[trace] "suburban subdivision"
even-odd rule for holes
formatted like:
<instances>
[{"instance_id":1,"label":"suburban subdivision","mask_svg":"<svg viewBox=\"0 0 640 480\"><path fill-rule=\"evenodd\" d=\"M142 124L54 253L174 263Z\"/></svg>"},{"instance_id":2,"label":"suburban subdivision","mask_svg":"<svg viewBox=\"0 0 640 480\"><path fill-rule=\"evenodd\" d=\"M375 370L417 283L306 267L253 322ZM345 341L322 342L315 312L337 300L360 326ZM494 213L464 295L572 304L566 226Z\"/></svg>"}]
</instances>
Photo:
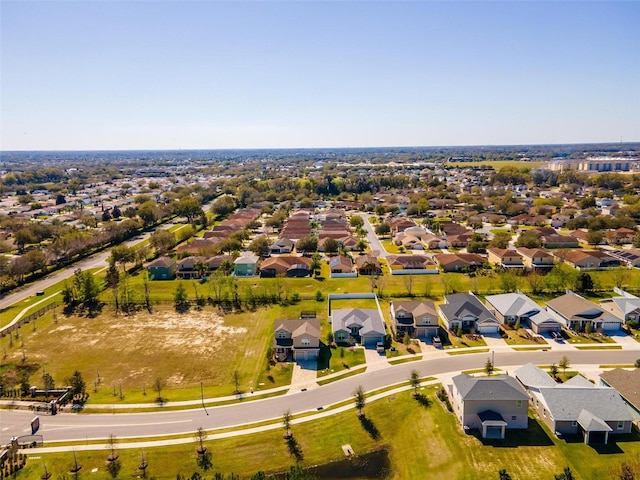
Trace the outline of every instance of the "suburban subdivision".
<instances>
[{"instance_id":1,"label":"suburban subdivision","mask_svg":"<svg viewBox=\"0 0 640 480\"><path fill-rule=\"evenodd\" d=\"M0 175L0 479L77 479L142 478L171 479L459 479L614 479L640 476L640 144L546 146L147 152L3 152Z\"/></svg>"}]
</instances>

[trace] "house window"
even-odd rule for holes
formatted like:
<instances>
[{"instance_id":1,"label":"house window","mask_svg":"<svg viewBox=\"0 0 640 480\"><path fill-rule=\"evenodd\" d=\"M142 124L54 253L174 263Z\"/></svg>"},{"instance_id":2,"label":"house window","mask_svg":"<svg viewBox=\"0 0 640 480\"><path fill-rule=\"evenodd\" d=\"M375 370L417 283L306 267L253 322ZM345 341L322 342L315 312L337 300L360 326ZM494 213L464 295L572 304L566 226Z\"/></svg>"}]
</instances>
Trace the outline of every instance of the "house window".
<instances>
[{"instance_id":1,"label":"house window","mask_svg":"<svg viewBox=\"0 0 640 480\"><path fill-rule=\"evenodd\" d=\"M305 337L301 339L301 345L304 346L309 346L311 343L310 339L306 337Z\"/></svg>"},{"instance_id":2,"label":"house window","mask_svg":"<svg viewBox=\"0 0 640 480\"><path fill-rule=\"evenodd\" d=\"M577 421L572 421L571 424L572 427L577 427Z\"/></svg>"},{"instance_id":3,"label":"house window","mask_svg":"<svg viewBox=\"0 0 640 480\"><path fill-rule=\"evenodd\" d=\"M431 317L424 317L423 320L423 324L431 324Z\"/></svg>"},{"instance_id":4,"label":"house window","mask_svg":"<svg viewBox=\"0 0 640 480\"><path fill-rule=\"evenodd\" d=\"M543 409L543 417L546 418L546 409Z\"/></svg>"},{"instance_id":5,"label":"house window","mask_svg":"<svg viewBox=\"0 0 640 480\"><path fill-rule=\"evenodd\" d=\"M277 335L277 338L282 339L286 338L286 332L282 331L279 331Z\"/></svg>"},{"instance_id":6,"label":"house window","mask_svg":"<svg viewBox=\"0 0 640 480\"><path fill-rule=\"evenodd\" d=\"M622 421L618 421L617 424L617 429L619 430L623 430L624 428L624 422Z\"/></svg>"},{"instance_id":7,"label":"house window","mask_svg":"<svg viewBox=\"0 0 640 480\"><path fill-rule=\"evenodd\" d=\"M522 407L522 400L517 400L517 407Z\"/></svg>"},{"instance_id":8,"label":"house window","mask_svg":"<svg viewBox=\"0 0 640 480\"><path fill-rule=\"evenodd\" d=\"M518 416L513 415L511 418L512 421L515 421L517 417Z\"/></svg>"}]
</instances>

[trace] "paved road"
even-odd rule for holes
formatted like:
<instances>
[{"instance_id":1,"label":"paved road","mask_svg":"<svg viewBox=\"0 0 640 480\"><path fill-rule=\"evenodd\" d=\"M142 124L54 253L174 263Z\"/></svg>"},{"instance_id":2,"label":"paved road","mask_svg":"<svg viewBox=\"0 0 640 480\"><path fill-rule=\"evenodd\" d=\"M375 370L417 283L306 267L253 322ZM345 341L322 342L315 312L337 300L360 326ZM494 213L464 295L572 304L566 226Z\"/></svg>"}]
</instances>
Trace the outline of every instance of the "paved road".
<instances>
[{"instance_id":1,"label":"paved road","mask_svg":"<svg viewBox=\"0 0 640 480\"><path fill-rule=\"evenodd\" d=\"M310 411L350 398L357 386L361 385L368 391L407 380L412 369L417 369L422 377L484 367L488 353L479 353L454 356L411 362L346 378L318 388L278 397L224 406L200 409L144 413L120 414L79 414L63 413L56 416L41 415L41 428L38 433L44 435L44 442L103 439L112 434L121 439L136 437L149 437L193 432L199 427L210 429L235 426L267 420L279 421L284 411L289 410L294 414ZM494 360L497 367L510 367L528 362L539 364L558 364L563 355L567 355L573 365L632 364L640 354L637 350L574 351L569 353L561 351L496 352ZM34 416L32 412L0 410L0 444L6 443L11 436L29 434L29 421Z\"/></svg>"},{"instance_id":2,"label":"paved road","mask_svg":"<svg viewBox=\"0 0 640 480\"><path fill-rule=\"evenodd\" d=\"M363 226L367 233L367 240L370 246L372 251L377 251L379 252L378 256L381 258L386 258L387 253L380 241L375 233L374 229L369 220L370 218L375 216L375 215L363 213L359 213L358 215L363 218L364 222L364 226Z\"/></svg>"}]
</instances>

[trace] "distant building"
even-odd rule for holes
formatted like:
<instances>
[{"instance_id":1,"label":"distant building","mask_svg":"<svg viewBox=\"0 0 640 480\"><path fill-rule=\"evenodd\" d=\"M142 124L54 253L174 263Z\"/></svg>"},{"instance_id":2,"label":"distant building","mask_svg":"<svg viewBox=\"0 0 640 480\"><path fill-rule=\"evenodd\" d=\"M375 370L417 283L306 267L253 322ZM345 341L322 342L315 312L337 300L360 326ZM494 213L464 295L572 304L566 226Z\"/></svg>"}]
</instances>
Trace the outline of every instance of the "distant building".
<instances>
[{"instance_id":1,"label":"distant building","mask_svg":"<svg viewBox=\"0 0 640 480\"><path fill-rule=\"evenodd\" d=\"M585 159L561 160L553 160L548 163L548 170L559 171L574 170L587 173L606 172L627 172L632 170L634 165L634 159L623 157L593 157Z\"/></svg>"}]
</instances>

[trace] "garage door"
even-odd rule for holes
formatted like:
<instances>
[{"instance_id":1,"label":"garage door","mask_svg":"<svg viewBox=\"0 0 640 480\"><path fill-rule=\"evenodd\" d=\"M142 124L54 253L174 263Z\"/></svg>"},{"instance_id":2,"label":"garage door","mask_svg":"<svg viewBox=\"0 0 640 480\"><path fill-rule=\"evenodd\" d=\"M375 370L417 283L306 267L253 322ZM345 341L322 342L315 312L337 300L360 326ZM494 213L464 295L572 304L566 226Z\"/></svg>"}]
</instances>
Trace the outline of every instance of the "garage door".
<instances>
[{"instance_id":1,"label":"garage door","mask_svg":"<svg viewBox=\"0 0 640 480\"><path fill-rule=\"evenodd\" d=\"M478 327L479 333L483 334L488 333L498 333L500 327L491 325L486 325L484 326L480 326Z\"/></svg>"}]
</instances>

